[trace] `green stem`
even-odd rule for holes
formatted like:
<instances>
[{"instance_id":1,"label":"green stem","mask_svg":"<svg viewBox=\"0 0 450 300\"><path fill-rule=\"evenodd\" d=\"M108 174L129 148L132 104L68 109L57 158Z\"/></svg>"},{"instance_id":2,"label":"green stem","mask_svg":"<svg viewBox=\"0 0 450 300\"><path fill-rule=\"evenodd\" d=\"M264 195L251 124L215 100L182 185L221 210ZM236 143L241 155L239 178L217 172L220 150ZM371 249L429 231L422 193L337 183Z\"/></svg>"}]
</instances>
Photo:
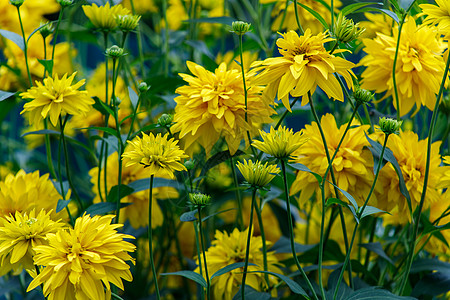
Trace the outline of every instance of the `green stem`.
<instances>
[{"instance_id":1,"label":"green stem","mask_svg":"<svg viewBox=\"0 0 450 300\"><path fill-rule=\"evenodd\" d=\"M54 62L55 50L57 41L56 41L57 39L59 28L62 18L64 9L64 6L61 6L61 9L59 14L57 23L55 27L55 31L53 41L52 55L51 58L53 64ZM51 69L53 70L53 68ZM53 73L53 71L51 72ZM51 73L50 75L52 75ZM69 51L70 53L70 50Z\"/></svg>"},{"instance_id":2,"label":"green stem","mask_svg":"<svg viewBox=\"0 0 450 300\"><path fill-rule=\"evenodd\" d=\"M235 195L237 199L238 203L238 210L236 223L238 224L238 228L243 231L244 225L242 213L242 201L241 194L239 189L239 185L235 168L233 157L230 157L230 161L232 173L233 178L235 186Z\"/></svg>"},{"instance_id":3,"label":"green stem","mask_svg":"<svg viewBox=\"0 0 450 300\"><path fill-rule=\"evenodd\" d=\"M153 251L152 238L152 206L153 194L152 196L153 188L153 184L154 176L153 173L150 177L149 190L149 216L148 235L149 243L150 261L155 289L157 297L158 300L160 299L160 295L159 290L157 276L154 263Z\"/></svg>"},{"instance_id":4,"label":"green stem","mask_svg":"<svg viewBox=\"0 0 450 300\"><path fill-rule=\"evenodd\" d=\"M259 227L260 229L260 233L262 241L263 261L264 271L268 271L267 252L266 240L264 228L263 221L261 213L262 209L261 205L257 205L256 200L253 204L255 209L258 220ZM270 274L266 273L264 274L267 286L267 290L270 290L270 286L269 275ZM262 205L262 199L260 199L261 203Z\"/></svg>"},{"instance_id":5,"label":"green stem","mask_svg":"<svg viewBox=\"0 0 450 300\"><path fill-rule=\"evenodd\" d=\"M276 131L281 124L289 112L287 109L286 109L283 114L278 121L275 126L274 128ZM295 104L300 98L301 97L295 97L291 104L290 105L291 109Z\"/></svg>"},{"instance_id":6,"label":"green stem","mask_svg":"<svg viewBox=\"0 0 450 300\"><path fill-rule=\"evenodd\" d=\"M27 55L28 48L27 41L26 39L24 30L21 16L20 11L20 7L18 6L16 6L18 14L20 26L24 45L24 47L23 52L24 50L25 63L28 77L30 86L33 86L32 79L28 63L28 53Z\"/></svg>"},{"instance_id":7,"label":"green stem","mask_svg":"<svg viewBox=\"0 0 450 300\"><path fill-rule=\"evenodd\" d=\"M439 109L439 105L444 89L444 87L449 69L450 64L450 60L447 61L442 81L440 87L439 92L436 98L435 106L433 112L428 133L427 144L427 154L425 171L424 178L424 182L421 197L417 210L416 215L412 238L410 242L411 246L409 258L402 282L400 286L399 295L401 295L406 285L407 281L414 258L415 246L419 228L420 220L421 215L426 196L430 168L431 152L431 147L433 136L434 129L435 127Z\"/></svg>"},{"instance_id":8,"label":"green stem","mask_svg":"<svg viewBox=\"0 0 450 300\"><path fill-rule=\"evenodd\" d=\"M198 226L198 222L195 222L194 220L193 224L195 233L195 240L196 244L197 256L199 268L200 275L204 276L203 275L203 270L201 260L200 248L199 239ZM202 292L200 293L201 299L204 299L204 293Z\"/></svg>"},{"instance_id":9,"label":"green stem","mask_svg":"<svg viewBox=\"0 0 450 300\"><path fill-rule=\"evenodd\" d=\"M336 299L343 277L344 272L347 265L349 263L351 250L353 245L356 234L358 228L359 222L361 222L361 218L375 188L375 187L383 161L384 154L389 136L386 133L383 146L378 163L374 180L368 195L363 205L357 214L357 218L359 221L355 224L350 244L349 249L347 252L345 260L340 273L334 293L333 299Z\"/></svg>"},{"instance_id":10,"label":"green stem","mask_svg":"<svg viewBox=\"0 0 450 300\"><path fill-rule=\"evenodd\" d=\"M61 167L61 147L62 141L63 140L59 139L58 148L58 156L57 165L59 178L59 182L61 193L62 200L66 200L66 195L63 183ZM74 226L75 222L70 212L68 205L67 204L66 208L70 221L71 225Z\"/></svg>"},{"instance_id":11,"label":"green stem","mask_svg":"<svg viewBox=\"0 0 450 300\"><path fill-rule=\"evenodd\" d=\"M248 231L247 242L246 247L246 251L244 263L244 267L242 280L241 289L241 299L245 300L245 286L246 278L248 270L248 264L250 249L251 238L252 234L253 214L254 208L256 205L256 193L257 189L253 187L252 192L252 199L250 215Z\"/></svg>"},{"instance_id":12,"label":"green stem","mask_svg":"<svg viewBox=\"0 0 450 300\"><path fill-rule=\"evenodd\" d=\"M206 279L207 285L206 290L207 298L205 299L209 300L211 299L210 296L210 281L208 273L207 262L206 256L205 245L203 234L202 225L201 211L201 207L199 205L198 207L199 225L199 229L201 245L202 250L203 254L203 260L205 272Z\"/></svg>"},{"instance_id":13,"label":"green stem","mask_svg":"<svg viewBox=\"0 0 450 300\"><path fill-rule=\"evenodd\" d=\"M51 148L50 138L49 134L45 134L45 144L46 150L47 162L51 176L56 179L57 179L56 173L54 167L52 159L52 155ZM46 117L44 120L44 128L47 129L48 129L48 122Z\"/></svg>"},{"instance_id":14,"label":"green stem","mask_svg":"<svg viewBox=\"0 0 450 300\"><path fill-rule=\"evenodd\" d=\"M296 21L299 29L300 34L303 35L304 33L304 31L301 25L299 18L298 10L298 6L297 1L299 0L294 0L294 8Z\"/></svg>"},{"instance_id":15,"label":"green stem","mask_svg":"<svg viewBox=\"0 0 450 300\"><path fill-rule=\"evenodd\" d=\"M104 150L103 153L104 157L104 164L103 168L104 178L104 187L105 199L107 198L108 192L107 176L108 172L107 164L108 156L108 145L103 138L101 146ZM105 56L105 103L108 107L110 105L109 100L109 74L108 61L109 57ZM108 31L103 31L104 43L104 51L106 52L108 44ZM110 114L106 113L105 118L105 127L110 127L108 126L109 120L109 115ZM105 139L109 135L105 132L103 136ZM99 157L99 166L102 161L102 157ZM100 172L99 175L100 178Z\"/></svg>"},{"instance_id":16,"label":"green stem","mask_svg":"<svg viewBox=\"0 0 450 300\"><path fill-rule=\"evenodd\" d=\"M164 61L164 73L165 77L168 77L169 71L169 27L167 17L167 0L163 0L162 3L162 10L164 22L165 22L164 35L163 41L164 41L163 49Z\"/></svg>"},{"instance_id":17,"label":"green stem","mask_svg":"<svg viewBox=\"0 0 450 300\"><path fill-rule=\"evenodd\" d=\"M394 90L394 96L396 104L397 110L397 119L399 120L401 119L400 114L400 110L398 92L396 78L396 70L398 55L400 42L402 29L405 19L407 14L405 13L402 17L402 18L399 25L398 32L397 42L395 52L394 58L392 71L392 75Z\"/></svg>"},{"instance_id":18,"label":"green stem","mask_svg":"<svg viewBox=\"0 0 450 300\"><path fill-rule=\"evenodd\" d=\"M292 216L290 208L291 204L290 205L289 189L287 179L285 161L282 159L280 159L282 170L282 174L284 185L284 191L286 199L286 203L287 211L289 226L290 244L293 257L297 267L301 274L304 278L307 283L310 290L313 293L314 299L318 300L316 293L309 279L300 264L298 260L297 254L295 248L295 244L293 231L293 227ZM325 299L323 295L322 294L322 298Z\"/></svg>"}]
</instances>

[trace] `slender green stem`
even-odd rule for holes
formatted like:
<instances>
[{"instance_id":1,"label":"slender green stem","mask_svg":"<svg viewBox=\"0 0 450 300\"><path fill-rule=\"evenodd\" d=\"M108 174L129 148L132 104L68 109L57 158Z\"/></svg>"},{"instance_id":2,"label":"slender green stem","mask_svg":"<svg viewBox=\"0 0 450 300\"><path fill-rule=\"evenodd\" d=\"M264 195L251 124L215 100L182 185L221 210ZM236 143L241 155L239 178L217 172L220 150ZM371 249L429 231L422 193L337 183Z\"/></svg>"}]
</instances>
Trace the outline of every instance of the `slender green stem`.
<instances>
[{"instance_id":1,"label":"slender green stem","mask_svg":"<svg viewBox=\"0 0 450 300\"><path fill-rule=\"evenodd\" d=\"M371 128L370 132L372 133L375 132L374 128L369 112L366 104L364 104L364 110L366 117L369 122ZM361 124L363 124L362 122Z\"/></svg>"},{"instance_id":2,"label":"slender green stem","mask_svg":"<svg viewBox=\"0 0 450 300\"><path fill-rule=\"evenodd\" d=\"M167 1L169 0L163 0L162 3L162 12L165 25L164 32L164 37L163 39L164 43L163 47L164 65L164 75L167 77L169 73L169 27L167 17Z\"/></svg>"},{"instance_id":3,"label":"slender green stem","mask_svg":"<svg viewBox=\"0 0 450 300\"><path fill-rule=\"evenodd\" d=\"M199 227L200 238L202 251L203 253L203 260L207 285L206 290L207 298L205 299L209 300L211 299L210 296L210 281L208 273L207 263L205 247L205 242L202 227L201 207L199 205L198 207Z\"/></svg>"},{"instance_id":4,"label":"slender green stem","mask_svg":"<svg viewBox=\"0 0 450 300\"><path fill-rule=\"evenodd\" d=\"M203 270L201 260L201 256L200 251L201 253L199 239L198 226L198 222L194 221L193 223L195 234L195 240L196 244L197 256L200 274L201 275L203 276ZM204 293L202 292L200 293L201 299L204 299Z\"/></svg>"},{"instance_id":5,"label":"slender green stem","mask_svg":"<svg viewBox=\"0 0 450 300\"><path fill-rule=\"evenodd\" d=\"M43 36L43 40L44 56L44 60L47 60L47 49L46 40L46 36ZM45 79L46 73L46 69L44 66L44 71L42 79Z\"/></svg>"},{"instance_id":6,"label":"slender green stem","mask_svg":"<svg viewBox=\"0 0 450 300\"><path fill-rule=\"evenodd\" d=\"M230 161L232 173L233 178L235 187L235 195L237 199L238 203L238 210L236 223L238 224L238 229L243 230L244 225L242 213L242 200L238 181L234 162L233 157L230 157Z\"/></svg>"},{"instance_id":7,"label":"slender green stem","mask_svg":"<svg viewBox=\"0 0 450 300\"><path fill-rule=\"evenodd\" d=\"M357 214L357 217L360 223L365 209L373 193L379 174L383 160L384 154L389 136L390 135L385 135L385 139L378 163L374 179L371 188L367 197L363 205ZM346 267L350 259L350 255L355 238L359 223L356 221L354 228L349 248L347 252L346 257L339 276L336 287L335 287L333 299L336 299L343 277Z\"/></svg>"},{"instance_id":8,"label":"slender green stem","mask_svg":"<svg viewBox=\"0 0 450 300\"><path fill-rule=\"evenodd\" d=\"M32 79L29 67L28 60L28 48L27 41L26 39L24 30L19 6L16 6L18 14L21 30L24 46L23 52L24 50L25 63L28 77L30 86L33 86Z\"/></svg>"},{"instance_id":9,"label":"slender green stem","mask_svg":"<svg viewBox=\"0 0 450 300\"><path fill-rule=\"evenodd\" d=\"M61 147L62 141L63 140L59 139L58 148L58 155L57 166L59 178L59 182L62 200L66 200L66 195L63 183L61 167ZM70 221L70 223L73 227L75 223L75 222L70 212L69 207L67 204L66 208Z\"/></svg>"},{"instance_id":10,"label":"slender green stem","mask_svg":"<svg viewBox=\"0 0 450 300\"><path fill-rule=\"evenodd\" d=\"M399 120L401 119L400 112L399 99L397 86L396 75L396 69L398 57L402 28L407 14L406 13L402 16L398 29L398 34L397 41L394 58L392 72L392 77L394 89L394 96L397 109L397 119Z\"/></svg>"},{"instance_id":11,"label":"slender green stem","mask_svg":"<svg viewBox=\"0 0 450 300\"><path fill-rule=\"evenodd\" d=\"M271 54L269 52L270 50L267 43L266 39L265 39L262 31L261 22L260 11L258 6L255 10L255 8L253 4L248 0L243 0L242 3L245 7L252 18L253 20L253 24L255 27L256 33L259 38L261 42L261 44L262 50L266 52L266 56L267 55Z\"/></svg>"},{"instance_id":12,"label":"slender green stem","mask_svg":"<svg viewBox=\"0 0 450 300\"><path fill-rule=\"evenodd\" d=\"M46 150L47 162L51 176L56 179L57 179L56 173L54 167L52 158L52 154L51 147L50 138L49 134L45 134L45 146ZM44 120L44 129L48 129L48 122L46 117Z\"/></svg>"},{"instance_id":13,"label":"slender green stem","mask_svg":"<svg viewBox=\"0 0 450 300\"><path fill-rule=\"evenodd\" d=\"M253 204L255 209L258 220L259 228L262 241L263 261L264 271L268 271L267 252L266 240L263 222L261 211L262 211L262 205L257 205L259 204L255 201ZM269 275L270 274L266 273L264 274L267 286L267 290L270 290L270 286ZM262 204L262 199L260 199L260 203Z\"/></svg>"},{"instance_id":14,"label":"slender green stem","mask_svg":"<svg viewBox=\"0 0 450 300\"><path fill-rule=\"evenodd\" d=\"M308 286L314 297L314 299L318 300L316 293L309 279L300 264L297 255L295 248L295 244L293 230L293 224L291 210L290 208L291 204L290 205L289 189L287 179L285 161L282 159L280 159L282 170L282 174L284 185L284 191L286 199L286 203L289 227L290 243L292 254L297 267L301 274L304 278L308 285ZM322 298L325 299L323 295L322 294Z\"/></svg>"},{"instance_id":15,"label":"slender green stem","mask_svg":"<svg viewBox=\"0 0 450 300\"><path fill-rule=\"evenodd\" d=\"M296 21L301 35L305 34L304 33L304 30L302 26L301 25L299 17L298 9L298 5L297 1L299 0L294 0L294 8Z\"/></svg>"},{"instance_id":16,"label":"slender green stem","mask_svg":"<svg viewBox=\"0 0 450 300\"><path fill-rule=\"evenodd\" d=\"M159 291L157 274L156 271L154 263L153 251L152 238L152 214L153 186L154 176L153 173L150 177L149 190L149 216L148 233L149 245L150 261L155 289L157 297L158 300L160 299L160 295Z\"/></svg>"},{"instance_id":17,"label":"slender green stem","mask_svg":"<svg viewBox=\"0 0 450 300\"><path fill-rule=\"evenodd\" d=\"M331 20L330 27L330 31L334 33L334 0L331 0L330 7ZM335 47L338 44L337 41Z\"/></svg>"},{"instance_id":18,"label":"slender green stem","mask_svg":"<svg viewBox=\"0 0 450 300\"><path fill-rule=\"evenodd\" d=\"M254 208L256 205L256 193L257 189L253 187L252 192L252 199L250 215L248 231L247 242L246 247L246 251L244 263L244 267L242 280L241 289L241 299L245 300L245 288L246 278L248 270L248 265L250 249L250 245L251 241L252 233L253 216Z\"/></svg>"},{"instance_id":19,"label":"slender green stem","mask_svg":"<svg viewBox=\"0 0 450 300\"><path fill-rule=\"evenodd\" d=\"M65 7L63 6L61 6L61 9L59 14L57 23L56 23L54 35L53 40L53 45L51 58L53 65L54 63L55 51L57 40L58 33L59 31L59 27L62 19L63 13ZM53 68L51 69L53 70ZM53 73L53 71L51 72ZM50 75L52 75L51 73ZM70 50L69 51L70 53Z\"/></svg>"},{"instance_id":20,"label":"slender green stem","mask_svg":"<svg viewBox=\"0 0 450 300\"><path fill-rule=\"evenodd\" d=\"M286 109L283 114L278 121L275 126L274 129L277 130L278 128L282 123L285 118L289 112L287 109ZM301 97L295 97L291 104L290 105L291 109L295 104L300 98Z\"/></svg>"},{"instance_id":21,"label":"slender green stem","mask_svg":"<svg viewBox=\"0 0 450 300\"><path fill-rule=\"evenodd\" d=\"M108 170L107 166L108 154L108 145L103 138L101 146L104 149L103 154L103 159L104 164L103 169L104 178L103 178L105 198L106 200L108 193L108 187L107 180ZM109 69L108 62L109 58L105 55L105 103L108 107L110 105L109 100ZM103 31L104 43L104 51L106 52L108 44L108 31ZM109 116L108 112L105 116L105 127L108 127L109 120ZM109 135L105 132L103 136L105 139ZM101 165L102 157L99 157L99 165ZM100 172L99 175L100 178Z\"/></svg>"},{"instance_id":22,"label":"slender green stem","mask_svg":"<svg viewBox=\"0 0 450 300\"><path fill-rule=\"evenodd\" d=\"M419 228L420 220L421 215L426 196L428 185L428 181L430 168L431 152L431 147L433 136L433 134L439 110L439 105L444 89L445 82L447 78L448 73L450 64L450 60L448 60L445 69L442 81L440 87L439 92L436 98L435 106L433 112L428 133L427 144L427 154L425 171L424 178L424 182L421 197L418 208L417 208L415 221L412 238L410 242L411 248L409 253L409 257L402 282L399 291L399 295L401 295L406 285L412 264L414 259L415 247Z\"/></svg>"},{"instance_id":23,"label":"slender green stem","mask_svg":"<svg viewBox=\"0 0 450 300\"><path fill-rule=\"evenodd\" d=\"M65 160L66 174L69 185L75 198L78 203L80 211L84 211L84 207L82 202L74 185L72 179L69 164L69 160L67 146L65 138L64 130L68 117L68 115L66 115L63 123L61 115L59 118L61 134L61 138Z\"/></svg>"}]
</instances>

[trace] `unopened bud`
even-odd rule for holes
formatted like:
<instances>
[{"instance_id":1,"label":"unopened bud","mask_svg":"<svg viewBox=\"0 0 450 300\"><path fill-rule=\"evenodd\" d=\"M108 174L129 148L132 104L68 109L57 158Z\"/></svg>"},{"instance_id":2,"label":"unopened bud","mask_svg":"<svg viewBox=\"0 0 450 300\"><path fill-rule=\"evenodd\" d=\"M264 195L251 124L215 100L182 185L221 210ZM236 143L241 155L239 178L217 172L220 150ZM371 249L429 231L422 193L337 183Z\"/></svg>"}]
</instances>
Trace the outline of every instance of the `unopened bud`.
<instances>
[{"instance_id":1,"label":"unopened bud","mask_svg":"<svg viewBox=\"0 0 450 300\"><path fill-rule=\"evenodd\" d=\"M173 119L173 115L167 114L163 114L158 118L157 123L162 127L170 127L172 125Z\"/></svg>"},{"instance_id":2,"label":"unopened bud","mask_svg":"<svg viewBox=\"0 0 450 300\"><path fill-rule=\"evenodd\" d=\"M121 57L126 54L124 54L124 49L117 46L118 45L113 45L113 46L107 49L106 51L106 55L111 58L116 59Z\"/></svg>"},{"instance_id":3,"label":"unopened bud","mask_svg":"<svg viewBox=\"0 0 450 300\"><path fill-rule=\"evenodd\" d=\"M210 204L211 200L211 196L205 194L199 193L190 193L189 196L190 203L191 203L193 207L198 208L202 208Z\"/></svg>"},{"instance_id":4,"label":"unopened bud","mask_svg":"<svg viewBox=\"0 0 450 300\"><path fill-rule=\"evenodd\" d=\"M355 100L359 105L364 104L370 102L373 98L374 94L367 90L363 89L358 86L359 87L356 87L354 91L353 96Z\"/></svg>"},{"instance_id":5,"label":"unopened bud","mask_svg":"<svg viewBox=\"0 0 450 300\"><path fill-rule=\"evenodd\" d=\"M10 4L15 6L18 7L19 7L23 4L25 0L10 0Z\"/></svg>"},{"instance_id":6,"label":"unopened bud","mask_svg":"<svg viewBox=\"0 0 450 300\"><path fill-rule=\"evenodd\" d=\"M60 4L61 7L65 7L69 6L73 4L73 0L56 0L57 3Z\"/></svg>"},{"instance_id":7,"label":"unopened bud","mask_svg":"<svg viewBox=\"0 0 450 300\"><path fill-rule=\"evenodd\" d=\"M184 162L184 166L185 166L187 170L192 170L195 166L194 162L192 160L188 160Z\"/></svg>"},{"instance_id":8,"label":"unopened bud","mask_svg":"<svg viewBox=\"0 0 450 300\"><path fill-rule=\"evenodd\" d=\"M379 125L381 130L387 135L393 134L397 134L401 128L402 122L394 119L384 117L379 119Z\"/></svg>"},{"instance_id":9,"label":"unopened bud","mask_svg":"<svg viewBox=\"0 0 450 300\"><path fill-rule=\"evenodd\" d=\"M334 34L337 40L342 43L347 43L352 41L358 38L365 30L365 28L358 28L360 23L354 24L353 20L347 18L341 14L339 14L334 25Z\"/></svg>"},{"instance_id":10,"label":"unopened bud","mask_svg":"<svg viewBox=\"0 0 450 300\"><path fill-rule=\"evenodd\" d=\"M45 38L49 36L49 35L53 33L54 29L53 24L49 22L45 23L41 23L39 30L39 31L43 38Z\"/></svg>"},{"instance_id":11,"label":"unopened bud","mask_svg":"<svg viewBox=\"0 0 450 300\"><path fill-rule=\"evenodd\" d=\"M139 91L142 93L146 92L149 88L146 82L141 82L138 87Z\"/></svg>"},{"instance_id":12,"label":"unopened bud","mask_svg":"<svg viewBox=\"0 0 450 300\"><path fill-rule=\"evenodd\" d=\"M238 35L242 35L246 33L247 32L251 31L251 25L252 24L241 21L236 21L232 22L232 32L236 33Z\"/></svg>"}]
</instances>

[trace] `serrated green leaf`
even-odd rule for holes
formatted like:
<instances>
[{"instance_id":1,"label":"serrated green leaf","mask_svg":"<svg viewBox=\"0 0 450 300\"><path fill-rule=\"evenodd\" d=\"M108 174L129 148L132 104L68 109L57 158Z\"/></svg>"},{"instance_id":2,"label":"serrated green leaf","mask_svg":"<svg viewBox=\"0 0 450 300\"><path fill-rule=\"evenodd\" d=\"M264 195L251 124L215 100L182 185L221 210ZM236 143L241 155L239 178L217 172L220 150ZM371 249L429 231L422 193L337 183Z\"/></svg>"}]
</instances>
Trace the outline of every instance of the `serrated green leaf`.
<instances>
[{"instance_id":1,"label":"serrated green leaf","mask_svg":"<svg viewBox=\"0 0 450 300\"><path fill-rule=\"evenodd\" d=\"M180 271L169 273L161 273L160 275L168 276L169 275L173 275L182 276L194 281L199 284L205 288L207 287L207 284L204 278L200 274L196 273L197 272L182 270L184 271Z\"/></svg>"},{"instance_id":2,"label":"serrated green leaf","mask_svg":"<svg viewBox=\"0 0 450 300\"><path fill-rule=\"evenodd\" d=\"M214 278L222 275L238 268L241 268L245 266L245 262L238 262L226 266L220 269L213 274L210 279L211 280ZM248 266L258 266L252 263L248 263Z\"/></svg>"},{"instance_id":3,"label":"serrated green leaf","mask_svg":"<svg viewBox=\"0 0 450 300\"><path fill-rule=\"evenodd\" d=\"M0 30L0 35L9 40L15 44L24 52L25 46L23 38L23 37L16 33L9 31L1 29Z\"/></svg>"}]
</instances>

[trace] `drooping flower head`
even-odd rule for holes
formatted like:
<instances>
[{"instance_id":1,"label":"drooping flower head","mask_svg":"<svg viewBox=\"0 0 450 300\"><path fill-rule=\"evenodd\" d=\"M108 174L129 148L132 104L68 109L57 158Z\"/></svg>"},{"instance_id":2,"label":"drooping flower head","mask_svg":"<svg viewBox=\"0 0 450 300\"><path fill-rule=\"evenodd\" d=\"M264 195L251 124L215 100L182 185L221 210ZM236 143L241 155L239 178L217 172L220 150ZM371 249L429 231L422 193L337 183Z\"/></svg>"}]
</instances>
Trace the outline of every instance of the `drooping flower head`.
<instances>
[{"instance_id":1,"label":"drooping flower head","mask_svg":"<svg viewBox=\"0 0 450 300\"><path fill-rule=\"evenodd\" d=\"M407 189L410 195L412 204L412 211L414 212L421 198L423 187L426 163L426 159L427 139L423 140L419 140L418 135L411 131L402 132L398 135L391 135L388 140L387 146L393 153L400 167L405 183ZM374 206L390 213L390 215L383 215L384 221L388 224L407 224L411 218L406 198L402 194L399 187L399 181L396 172L391 163L387 163L381 170L378 179L377 186L382 187L378 190L382 193L377 195L378 203ZM440 197L440 193L437 189L447 167L440 166L441 162L439 151L440 141L431 144L431 156L429 174L427 189L423 210L428 209L432 203L439 201Z\"/></svg>"},{"instance_id":2,"label":"drooping flower head","mask_svg":"<svg viewBox=\"0 0 450 300\"><path fill-rule=\"evenodd\" d=\"M137 228L148 226L149 219L148 215L149 195L147 190L142 190L131 194L121 199L121 202L133 204L121 209L119 222L124 223L127 219L133 228ZM117 185L118 171L118 154L115 152L108 157L107 164L107 173L106 184L109 191L105 191L105 173L103 168L100 172L100 181L98 175L98 167L92 168L89 172L93 186L91 191L95 194L94 203L100 203L102 198L104 201L110 192L113 186ZM147 170L138 164L128 166L123 166L122 171L122 184L128 184L134 181L147 178L149 176ZM165 199L178 197L178 192L173 187L154 187L152 191L153 199ZM157 201L152 201L152 228L162 226L164 218L160 207ZM169 176L164 175L166 179Z\"/></svg>"},{"instance_id":3,"label":"drooping flower head","mask_svg":"<svg viewBox=\"0 0 450 300\"><path fill-rule=\"evenodd\" d=\"M184 158L189 157L178 147L178 141L176 141L172 138L168 140L168 133L163 136L159 133L156 137L153 133L148 134L142 133L142 139L138 135L132 140L128 142L128 146L122 155L122 159L127 161L125 167L132 166L136 164L140 164L144 166L144 168L148 168L147 172L151 175L168 176L174 179L174 172L177 171L186 170L185 166L180 161Z\"/></svg>"},{"instance_id":4,"label":"drooping flower head","mask_svg":"<svg viewBox=\"0 0 450 300\"><path fill-rule=\"evenodd\" d=\"M244 163L238 162L237 167L247 182L249 184L254 187L259 188L264 188L280 171L277 166L272 164L268 164L268 162L264 163L257 161L255 163L251 160L244 160Z\"/></svg>"},{"instance_id":5,"label":"drooping flower head","mask_svg":"<svg viewBox=\"0 0 450 300\"><path fill-rule=\"evenodd\" d=\"M30 112L30 124L35 123L39 123L48 116L52 125L56 126L59 117L67 114L76 115L83 115L90 110L90 106L96 102L89 97L87 92L77 90L85 83L84 79L72 85L76 72L68 77L66 73L60 80L56 74L53 78L48 77L43 80L43 84L36 80L36 86L31 87L28 91L20 94L22 98L32 99L32 101L25 104L21 113Z\"/></svg>"},{"instance_id":6,"label":"drooping flower head","mask_svg":"<svg viewBox=\"0 0 450 300\"><path fill-rule=\"evenodd\" d=\"M419 5L422 10L422 14L427 16L424 21L424 24L437 25L439 32L440 33L445 36L446 40L450 38L450 3L446 0L436 0L437 5L429 4L421 4Z\"/></svg>"},{"instance_id":7,"label":"drooping flower head","mask_svg":"<svg viewBox=\"0 0 450 300\"><path fill-rule=\"evenodd\" d=\"M338 187L348 192L355 197L356 201L362 205L369 192L373 179L373 160L371 152L365 147L369 145L364 133L369 127L367 124L349 129L332 163L332 168L335 175ZM314 122L310 125L306 125L304 131L304 135L308 138L308 142L300 148L296 162L306 165L310 170L323 176L328 168L328 161L323 143L317 123ZM299 203L303 205L307 202L316 191L316 196L319 196L320 191L318 182L314 176L307 172L298 172L296 178L291 187L290 193L295 194L301 190ZM335 119L332 114L326 114L321 118L321 122L330 155L332 156L339 143L344 133L347 123L338 127ZM325 188L326 197L335 190L330 185L326 185ZM331 181L331 175L329 172L327 179ZM352 124L356 125L357 121Z\"/></svg>"},{"instance_id":8,"label":"drooping flower head","mask_svg":"<svg viewBox=\"0 0 450 300\"><path fill-rule=\"evenodd\" d=\"M274 100L276 95L280 101L281 100L286 108L290 110L289 95L296 97L302 97L302 106L310 101L306 95L309 91L312 95L318 85L329 97L341 101L345 101L339 81L335 78L334 73L336 73L343 76L348 86L353 87L352 77L355 74L350 70L354 64L342 58L329 53L324 46L325 42L334 41L324 33L320 33L317 35L312 35L309 27L301 37L294 30L280 35L283 36L276 41L281 57L269 58L254 63L255 71L262 71L255 77L255 84L260 85L268 85L264 91L264 96ZM346 51L337 49L334 53Z\"/></svg>"},{"instance_id":9,"label":"drooping flower head","mask_svg":"<svg viewBox=\"0 0 450 300\"><path fill-rule=\"evenodd\" d=\"M191 62L187 62L187 66L193 75L179 74L188 84L177 89L176 93L181 95L175 98L176 103L174 121L176 123L172 128L174 132L180 132L180 137L185 144L185 149L189 149L196 141L209 153L216 142L223 136L228 145L231 154L235 154L243 138L247 142L247 130L252 137L257 134L257 129L261 123L272 123L270 116L276 112L267 103L263 102L260 95L262 88L253 84L251 80L252 74L246 76L246 84L248 97L247 106L247 123L245 119L245 98L241 71L233 69L228 71L225 63L221 63L214 73L208 71L201 66Z\"/></svg>"},{"instance_id":10,"label":"drooping flower head","mask_svg":"<svg viewBox=\"0 0 450 300\"><path fill-rule=\"evenodd\" d=\"M261 138L262 136L263 141L253 141L253 146L258 149L274 157L282 159L291 157L293 158L298 155L300 147L307 141L302 131L299 131L294 133L293 130L282 126L280 126L276 131L272 126L269 133L260 130Z\"/></svg>"},{"instance_id":11,"label":"drooping flower head","mask_svg":"<svg viewBox=\"0 0 450 300\"><path fill-rule=\"evenodd\" d=\"M131 12L126 8L125 8L120 4L110 7L109 1L103 6L98 6L94 3L91 5L83 5L82 7L85 14L97 29L106 31L113 30L118 26L116 19L119 15L127 15Z\"/></svg>"},{"instance_id":12,"label":"drooping flower head","mask_svg":"<svg viewBox=\"0 0 450 300\"><path fill-rule=\"evenodd\" d=\"M248 229L242 232L235 228L231 234L224 232L216 231L214 239L211 246L206 252L208 272L212 274L226 266L235 263L244 261L246 252L246 244L248 233ZM263 270L263 264L262 241L261 237L251 237L249 253L249 262L256 265L249 265L246 284L259 291L263 290L266 287L263 273L251 273L252 271ZM215 299L220 299L231 300L233 296L237 293L241 284L243 271L243 267L229 272L223 275L214 278L211 282L211 288ZM273 251L268 251L267 255L268 271L282 274L278 260ZM272 285L277 283L277 277L269 276ZM202 266L204 271L204 265L203 257L201 257ZM199 273L199 267L194 271ZM271 243L267 242L269 248Z\"/></svg>"},{"instance_id":13,"label":"drooping flower head","mask_svg":"<svg viewBox=\"0 0 450 300\"><path fill-rule=\"evenodd\" d=\"M61 230L54 234L47 234L48 244L34 247L36 254L34 258L35 265L44 267L41 272L30 284L27 291L32 290L43 283L43 293L49 300L56 299L98 299L102 300L111 298L111 283L123 290L122 279L132 281L132 276L126 261L133 261L132 257L127 253L135 250L135 246L123 239L133 239L133 236L118 233L116 229L123 226L120 224L111 224L111 220L116 216L111 215L90 217L89 215L84 215L76 220L74 228L67 230Z\"/></svg>"},{"instance_id":14,"label":"drooping flower head","mask_svg":"<svg viewBox=\"0 0 450 300\"><path fill-rule=\"evenodd\" d=\"M33 248L39 245L43 245L47 243L46 235L50 233L55 233L65 225L59 221L53 221L50 217L51 211L40 210L38 214L34 208L29 213L16 211L14 215L12 214L0 218L0 277L11 270L19 272L24 268L30 270L34 270L34 265L33 260L34 252Z\"/></svg>"},{"instance_id":15,"label":"drooping flower head","mask_svg":"<svg viewBox=\"0 0 450 300\"><path fill-rule=\"evenodd\" d=\"M401 116L406 114L416 105L415 114L424 104L428 109L433 110L436 98L445 68L444 58L442 58L443 44L437 39L436 30L427 26L416 26L414 19L410 17L403 27L401 37L396 68L396 79L399 101L399 109L395 100L393 102L394 107L399 110ZM394 36L388 36L378 33L376 38L362 40L365 46L364 51L368 54L360 60L360 64L367 67L362 74L362 82L361 87L379 93L386 92L385 97L394 95L394 89L392 73L397 41L398 30L394 30Z\"/></svg>"}]
</instances>

